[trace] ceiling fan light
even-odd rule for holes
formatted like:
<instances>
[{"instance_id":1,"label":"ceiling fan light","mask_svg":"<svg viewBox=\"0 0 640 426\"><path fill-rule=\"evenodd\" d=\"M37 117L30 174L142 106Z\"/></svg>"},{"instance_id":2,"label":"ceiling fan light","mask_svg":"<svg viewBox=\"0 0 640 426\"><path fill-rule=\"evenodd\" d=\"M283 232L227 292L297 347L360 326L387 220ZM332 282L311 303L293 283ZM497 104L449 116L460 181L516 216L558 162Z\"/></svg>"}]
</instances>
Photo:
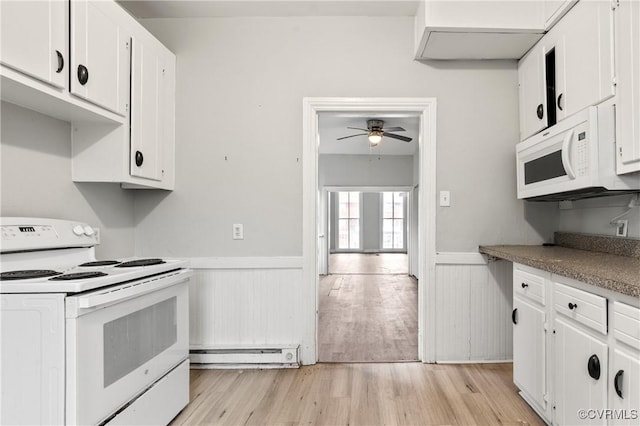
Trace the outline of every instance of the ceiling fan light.
<instances>
[{"instance_id":1,"label":"ceiling fan light","mask_svg":"<svg viewBox=\"0 0 640 426\"><path fill-rule=\"evenodd\" d=\"M382 133L380 132L374 131L369 134L368 138L371 145L374 146L378 145L381 142L382 138Z\"/></svg>"}]
</instances>

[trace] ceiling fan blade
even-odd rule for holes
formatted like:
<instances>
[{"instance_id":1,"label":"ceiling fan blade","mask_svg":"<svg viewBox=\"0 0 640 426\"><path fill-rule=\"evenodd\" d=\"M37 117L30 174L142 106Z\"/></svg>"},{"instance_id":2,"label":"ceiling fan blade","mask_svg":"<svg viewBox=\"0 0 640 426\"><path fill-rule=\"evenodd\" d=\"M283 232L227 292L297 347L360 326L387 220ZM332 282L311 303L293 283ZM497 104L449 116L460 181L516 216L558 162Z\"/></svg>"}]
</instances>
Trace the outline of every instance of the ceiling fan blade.
<instances>
[{"instance_id":1,"label":"ceiling fan blade","mask_svg":"<svg viewBox=\"0 0 640 426\"><path fill-rule=\"evenodd\" d=\"M388 137L400 140L405 142L409 142L412 141L412 138L404 136L391 133L388 133L384 132L383 135L383 137Z\"/></svg>"},{"instance_id":2,"label":"ceiling fan blade","mask_svg":"<svg viewBox=\"0 0 640 426\"><path fill-rule=\"evenodd\" d=\"M361 134L351 135L343 137L338 138L335 140L341 140L357 136L368 135L368 133L363 133Z\"/></svg>"},{"instance_id":3,"label":"ceiling fan blade","mask_svg":"<svg viewBox=\"0 0 640 426\"><path fill-rule=\"evenodd\" d=\"M351 127L347 127L347 129L361 130L362 131L368 132L371 130L362 128Z\"/></svg>"},{"instance_id":4,"label":"ceiling fan blade","mask_svg":"<svg viewBox=\"0 0 640 426\"><path fill-rule=\"evenodd\" d=\"M387 132L402 131L407 131L404 128L400 127L389 127L391 128L386 128L382 129L383 132Z\"/></svg>"}]
</instances>

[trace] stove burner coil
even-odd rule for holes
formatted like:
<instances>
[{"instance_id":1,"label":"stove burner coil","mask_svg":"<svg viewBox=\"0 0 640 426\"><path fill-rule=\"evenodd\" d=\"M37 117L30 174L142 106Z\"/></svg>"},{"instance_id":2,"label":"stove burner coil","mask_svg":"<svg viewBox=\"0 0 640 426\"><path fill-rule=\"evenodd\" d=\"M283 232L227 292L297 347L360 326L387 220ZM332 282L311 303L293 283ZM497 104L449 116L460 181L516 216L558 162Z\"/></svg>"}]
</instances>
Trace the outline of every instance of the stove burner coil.
<instances>
[{"instance_id":1,"label":"stove burner coil","mask_svg":"<svg viewBox=\"0 0 640 426\"><path fill-rule=\"evenodd\" d=\"M56 276L52 278L49 278L49 280L56 281L62 281L82 279L96 278L98 277L107 276L108 274L98 271L92 272L86 272L72 273L61 275Z\"/></svg>"},{"instance_id":2,"label":"stove burner coil","mask_svg":"<svg viewBox=\"0 0 640 426\"><path fill-rule=\"evenodd\" d=\"M162 264L166 262L161 259L157 258L150 258L148 259L140 259L121 263L115 266L121 268L131 267L148 266Z\"/></svg>"},{"instance_id":3,"label":"stove burner coil","mask_svg":"<svg viewBox=\"0 0 640 426\"><path fill-rule=\"evenodd\" d=\"M17 280L38 278L54 276L55 275L60 275L61 273L56 271L50 270L19 270L17 271L11 271L0 273L0 281L11 280Z\"/></svg>"},{"instance_id":4,"label":"stove burner coil","mask_svg":"<svg viewBox=\"0 0 640 426\"><path fill-rule=\"evenodd\" d=\"M77 266L82 267L92 267L107 266L116 265L121 263L120 261L112 260L105 260L103 261L95 261L84 263Z\"/></svg>"}]
</instances>

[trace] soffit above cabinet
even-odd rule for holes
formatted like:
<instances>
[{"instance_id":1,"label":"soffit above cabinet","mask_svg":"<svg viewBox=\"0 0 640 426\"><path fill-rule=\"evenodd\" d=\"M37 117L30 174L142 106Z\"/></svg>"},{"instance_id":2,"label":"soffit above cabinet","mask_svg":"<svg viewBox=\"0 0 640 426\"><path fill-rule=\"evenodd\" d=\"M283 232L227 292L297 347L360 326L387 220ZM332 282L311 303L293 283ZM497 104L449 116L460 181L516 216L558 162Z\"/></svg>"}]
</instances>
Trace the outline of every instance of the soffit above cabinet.
<instances>
[{"instance_id":1,"label":"soffit above cabinet","mask_svg":"<svg viewBox=\"0 0 640 426\"><path fill-rule=\"evenodd\" d=\"M543 1L520 1L516 2L494 1L444 1L424 0L419 6L415 20L415 33L416 59L476 60L487 59L520 59L545 33Z\"/></svg>"},{"instance_id":2,"label":"soffit above cabinet","mask_svg":"<svg viewBox=\"0 0 640 426\"><path fill-rule=\"evenodd\" d=\"M446 31L438 30L431 30L425 33L425 40L423 49L416 59L461 60L506 59L519 59L542 37L542 33L483 32L476 30L455 31L448 29Z\"/></svg>"}]
</instances>

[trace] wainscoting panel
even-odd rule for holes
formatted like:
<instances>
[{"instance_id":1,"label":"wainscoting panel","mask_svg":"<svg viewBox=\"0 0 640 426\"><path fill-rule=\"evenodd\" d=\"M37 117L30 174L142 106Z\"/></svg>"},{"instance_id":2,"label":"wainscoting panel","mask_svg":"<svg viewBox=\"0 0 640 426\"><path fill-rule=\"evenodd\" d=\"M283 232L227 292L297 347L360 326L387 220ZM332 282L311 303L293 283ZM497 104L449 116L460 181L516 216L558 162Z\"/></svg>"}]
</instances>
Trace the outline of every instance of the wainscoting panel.
<instances>
[{"instance_id":1,"label":"wainscoting panel","mask_svg":"<svg viewBox=\"0 0 640 426\"><path fill-rule=\"evenodd\" d=\"M451 262L447 259L447 263L436 264L436 362L502 361L512 359L512 329L510 316L512 304L512 288L511 284L512 264L503 260L481 264L475 261L469 264Z\"/></svg>"},{"instance_id":2,"label":"wainscoting panel","mask_svg":"<svg viewBox=\"0 0 640 426\"><path fill-rule=\"evenodd\" d=\"M261 262L262 269L244 268L207 268L203 263L200 268L196 267L190 285L190 349L242 348L288 344L299 345L307 360L315 360L315 354L304 354L305 347L315 348L315 342L305 342L305 330L308 337L308 325L303 319L309 317L302 309L310 304L302 298L306 295L302 279L302 269L279 266L269 267L267 262Z\"/></svg>"}]
</instances>

